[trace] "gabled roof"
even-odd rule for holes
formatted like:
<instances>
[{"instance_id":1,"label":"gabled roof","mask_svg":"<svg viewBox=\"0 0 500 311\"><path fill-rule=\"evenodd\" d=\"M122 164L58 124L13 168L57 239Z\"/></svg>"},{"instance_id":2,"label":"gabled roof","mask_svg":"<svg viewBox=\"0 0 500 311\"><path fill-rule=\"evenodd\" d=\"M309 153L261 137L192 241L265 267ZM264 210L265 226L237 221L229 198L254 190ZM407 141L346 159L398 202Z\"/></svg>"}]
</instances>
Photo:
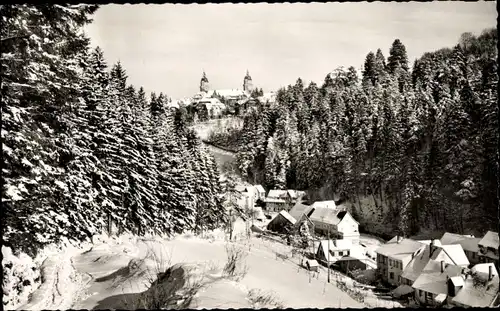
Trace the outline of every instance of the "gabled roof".
<instances>
[{"instance_id":1,"label":"gabled roof","mask_svg":"<svg viewBox=\"0 0 500 311\"><path fill-rule=\"evenodd\" d=\"M444 272L441 272L441 262L430 259L420 275L415 281L412 286L415 289L421 290L435 294L447 294L448 292L447 281L448 277L452 277L461 276L463 267L458 266L449 264L445 264Z\"/></svg>"},{"instance_id":2,"label":"gabled roof","mask_svg":"<svg viewBox=\"0 0 500 311\"><path fill-rule=\"evenodd\" d=\"M295 225L297 227L301 226L304 221L308 223L308 226L312 226L314 227L314 223L308 218L306 214L301 214L303 215L297 218L292 215L297 221ZM312 227L308 227L310 228Z\"/></svg>"},{"instance_id":3,"label":"gabled roof","mask_svg":"<svg viewBox=\"0 0 500 311\"><path fill-rule=\"evenodd\" d=\"M461 245L464 250L472 252L478 252L479 249L478 244L481 239L466 235L462 235L447 232L446 231L440 240L443 245L450 245L457 244Z\"/></svg>"},{"instance_id":4,"label":"gabled roof","mask_svg":"<svg viewBox=\"0 0 500 311\"><path fill-rule=\"evenodd\" d=\"M321 249L323 253L324 257L328 259L328 249L332 250L335 249L335 246L333 241L331 240L321 240L318 244L318 250L321 245Z\"/></svg>"},{"instance_id":5,"label":"gabled roof","mask_svg":"<svg viewBox=\"0 0 500 311\"><path fill-rule=\"evenodd\" d=\"M267 195L268 198L283 199L287 197L288 195L288 194L287 190L281 190L273 189L275 190L270 190L268 194Z\"/></svg>"},{"instance_id":6,"label":"gabled roof","mask_svg":"<svg viewBox=\"0 0 500 311\"><path fill-rule=\"evenodd\" d=\"M289 214L288 212L283 210L284 211L280 211L279 214L289 221L293 226L296 222L296 219Z\"/></svg>"},{"instance_id":7,"label":"gabled roof","mask_svg":"<svg viewBox=\"0 0 500 311\"><path fill-rule=\"evenodd\" d=\"M496 249L500 248L499 247L499 237L498 232L488 231L485 235L479 242L478 244L485 247L490 247Z\"/></svg>"},{"instance_id":8,"label":"gabled roof","mask_svg":"<svg viewBox=\"0 0 500 311\"><path fill-rule=\"evenodd\" d=\"M313 222L317 222L326 223L330 224L337 225L343 220L346 215L349 215L357 224L357 221L346 211L338 211L340 210L324 207L315 207L313 204L314 211L311 215L310 218Z\"/></svg>"},{"instance_id":9,"label":"gabled roof","mask_svg":"<svg viewBox=\"0 0 500 311\"><path fill-rule=\"evenodd\" d=\"M401 239L398 244L394 238L388 242L377 249L376 253L386 256L398 259L402 259L410 256L418 250L422 248L425 244L420 243L420 242L409 239Z\"/></svg>"},{"instance_id":10,"label":"gabled roof","mask_svg":"<svg viewBox=\"0 0 500 311\"><path fill-rule=\"evenodd\" d=\"M435 247L431 255L430 252L431 248L428 244L425 247L418 251L416 255L403 270L402 277L410 280L415 281L419 276L422 272L424 268L430 260L440 261L444 261L448 264L456 264L455 260L459 261L463 261L462 257L459 252L458 258L455 259L450 257L456 255L454 251L446 252L444 247ZM463 256L465 255L462 250ZM467 262L468 265L468 259Z\"/></svg>"},{"instance_id":11,"label":"gabled roof","mask_svg":"<svg viewBox=\"0 0 500 311\"><path fill-rule=\"evenodd\" d=\"M459 241L465 238L469 238L473 236L460 235L460 234L445 232L441 238L440 240L442 244L449 245Z\"/></svg>"},{"instance_id":12,"label":"gabled roof","mask_svg":"<svg viewBox=\"0 0 500 311\"><path fill-rule=\"evenodd\" d=\"M462 289L458 293L451 301L464 305L474 307L489 307L497 296L499 289L499 280L498 272L493 263L489 263L485 264L479 264L474 266L471 270L472 274L465 279ZM489 266L492 266L493 272L493 280L488 281Z\"/></svg>"},{"instance_id":13,"label":"gabled roof","mask_svg":"<svg viewBox=\"0 0 500 311\"><path fill-rule=\"evenodd\" d=\"M255 185L255 189L256 188L258 192L264 192L265 194L265 190L262 185L258 184L260 185Z\"/></svg>"},{"instance_id":14,"label":"gabled roof","mask_svg":"<svg viewBox=\"0 0 500 311\"><path fill-rule=\"evenodd\" d=\"M314 209L314 211L310 217L310 219L314 222L328 223L329 224L337 225L337 224L342 220L337 217L338 211L334 209L330 208L321 207L317 207L313 205Z\"/></svg>"},{"instance_id":15,"label":"gabled roof","mask_svg":"<svg viewBox=\"0 0 500 311\"><path fill-rule=\"evenodd\" d=\"M306 214L306 215L313 210L312 206L304 204L301 202L297 202L292 208L289 213L295 218L298 219L302 217L302 215Z\"/></svg>"},{"instance_id":16,"label":"gabled roof","mask_svg":"<svg viewBox=\"0 0 500 311\"><path fill-rule=\"evenodd\" d=\"M441 247L443 250L449 257L453 262L455 265L462 266L468 266L470 263L464 251L461 246L462 245L442 245Z\"/></svg>"},{"instance_id":17,"label":"gabled roof","mask_svg":"<svg viewBox=\"0 0 500 311\"><path fill-rule=\"evenodd\" d=\"M297 199L305 195L306 193L303 191L289 189L288 191L287 189L287 191L289 195L292 199Z\"/></svg>"},{"instance_id":18,"label":"gabled roof","mask_svg":"<svg viewBox=\"0 0 500 311\"><path fill-rule=\"evenodd\" d=\"M352 220L353 221L357 224L359 225L359 224L349 212L345 211L341 211L337 214L337 218L341 219L339 223L343 220L347 218Z\"/></svg>"},{"instance_id":19,"label":"gabled roof","mask_svg":"<svg viewBox=\"0 0 500 311\"><path fill-rule=\"evenodd\" d=\"M331 200L329 201L318 201L314 202L311 206L313 206L315 208L320 208L318 207L325 208L335 209L336 207L335 201Z\"/></svg>"}]
</instances>

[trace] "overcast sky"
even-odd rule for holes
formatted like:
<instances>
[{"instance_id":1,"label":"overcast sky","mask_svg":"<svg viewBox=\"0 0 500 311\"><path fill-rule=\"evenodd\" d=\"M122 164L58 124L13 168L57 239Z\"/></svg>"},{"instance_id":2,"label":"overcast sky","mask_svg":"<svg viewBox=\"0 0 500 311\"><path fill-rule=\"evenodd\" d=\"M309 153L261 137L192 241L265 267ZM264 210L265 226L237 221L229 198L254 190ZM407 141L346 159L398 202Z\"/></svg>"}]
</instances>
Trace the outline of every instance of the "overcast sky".
<instances>
[{"instance_id":1,"label":"overcast sky","mask_svg":"<svg viewBox=\"0 0 500 311\"><path fill-rule=\"evenodd\" d=\"M200 4L180 5L169 4L159 5L103 5L94 16L94 22L85 29L92 40L93 47L99 45L103 50L109 65L120 60L127 71L130 83L144 87L147 92L163 92L175 98L190 96L198 91L200 79L204 68L213 89L241 88L246 70L250 71L255 86L271 91L295 82L299 76L306 82L313 81L320 84L328 72L339 66L361 68L367 53L380 47L387 58L393 40L399 38L406 47L411 62L425 52L455 45L463 31L478 34L484 29L496 26L496 2L448 2L416 3L385 2L284 4Z\"/></svg>"}]
</instances>

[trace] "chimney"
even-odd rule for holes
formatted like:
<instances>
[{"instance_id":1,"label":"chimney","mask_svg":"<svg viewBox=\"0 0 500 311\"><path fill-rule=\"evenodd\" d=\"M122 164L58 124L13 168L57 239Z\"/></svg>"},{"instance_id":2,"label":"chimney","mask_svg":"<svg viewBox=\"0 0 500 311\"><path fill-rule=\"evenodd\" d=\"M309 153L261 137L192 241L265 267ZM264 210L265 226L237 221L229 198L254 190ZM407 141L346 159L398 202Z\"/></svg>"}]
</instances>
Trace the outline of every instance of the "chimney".
<instances>
[{"instance_id":1,"label":"chimney","mask_svg":"<svg viewBox=\"0 0 500 311\"><path fill-rule=\"evenodd\" d=\"M441 273L443 273L445 268L445 262L443 261L441 261Z\"/></svg>"},{"instance_id":2,"label":"chimney","mask_svg":"<svg viewBox=\"0 0 500 311\"><path fill-rule=\"evenodd\" d=\"M429 258L431 258L434 244L434 240L431 240L431 242L429 248Z\"/></svg>"},{"instance_id":3,"label":"chimney","mask_svg":"<svg viewBox=\"0 0 500 311\"><path fill-rule=\"evenodd\" d=\"M397 234L396 237L396 243L399 243L399 234Z\"/></svg>"},{"instance_id":4,"label":"chimney","mask_svg":"<svg viewBox=\"0 0 500 311\"><path fill-rule=\"evenodd\" d=\"M488 281L491 281L493 278L493 265L491 265L489 266Z\"/></svg>"}]
</instances>

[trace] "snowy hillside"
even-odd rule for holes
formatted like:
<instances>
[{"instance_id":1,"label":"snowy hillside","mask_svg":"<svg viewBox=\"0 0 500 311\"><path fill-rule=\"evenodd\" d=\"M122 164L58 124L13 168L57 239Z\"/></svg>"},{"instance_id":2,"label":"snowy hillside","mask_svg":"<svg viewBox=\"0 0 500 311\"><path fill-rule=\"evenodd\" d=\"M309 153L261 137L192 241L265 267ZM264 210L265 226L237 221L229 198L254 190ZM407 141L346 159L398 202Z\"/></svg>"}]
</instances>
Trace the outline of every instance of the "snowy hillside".
<instances>
[{"instance_id":1,"label":"snowy hillside","mask_svg":"<svg viewBox=\"0 0 500 311\"><path fill-rule=\"evenodd\" d=\"M243 263L247 268L247 273L240 281L223 277L222 270L227 260L226 242L223 234L216 234L206 239L184 236L169 241L157 238L143 239L131 236L123 236L118 239L101 239L92 248L73 250L63 261L49 260L44 263L43 274L45 282L32 296L30 302L20 307L27 310L50 309L128 309L141 308L137 305L148 290L148 281L157 279L157 274L172 266L171 273L183 267L195 265L198 272L194 275L184 276L203 284L186 307L195 308L252 308L251 297L255 294L257 289L273 297L273 301L282 306L292 308L322 308L336 306L356 308L363 306L332 285L326 283L326 274L310 281L308 273L297 265L301 258L277 259L276 252L289 254L290 249L283 245L255 238L236 242L236 247L241 248L246 254ZM241 238L245 229L242 225L235 229ZM189 282L177 288L181 290L193 285Z\"/></svg>"}]
</instances>

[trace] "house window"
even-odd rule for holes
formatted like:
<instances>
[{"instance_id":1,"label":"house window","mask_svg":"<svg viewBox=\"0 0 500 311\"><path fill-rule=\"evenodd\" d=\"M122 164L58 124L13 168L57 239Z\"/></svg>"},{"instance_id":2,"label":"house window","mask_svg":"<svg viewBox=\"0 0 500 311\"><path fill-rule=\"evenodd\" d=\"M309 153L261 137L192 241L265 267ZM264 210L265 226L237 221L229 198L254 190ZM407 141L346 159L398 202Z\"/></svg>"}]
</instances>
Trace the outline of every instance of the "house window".
<instances>
[{"instance_id":1,"label":"house window","mask_svg":"<svg viewBox=\"0 0 500 311\"><path fill-rule=\"evenodd\" d=\"M398 276L398 283L401 283L402 278L400 277L402 276Z\"/></svg>"},{"instance_id":2,"label":"house window","mask_svg":"<svg viewBox=\"0 0 500 311\"><path fill-rule=\"evenodd\" d=\"M394 272L390 272L390 279L394 279Z\"/></svg>"},{"instance_id":3,"label":"house window","mask_svg":"<svg viewBox=\"0 0 500 311\"><path fill-rule=\"evenodd\" d=\"M422 297L422 292L423 294L422 290L418 290L419 297Z\"/></svg>"},{"instance_id":4,"label":"house window","mask_svg":"<svg viewBox=\"0 0 500 311\"><path fill-rule=\"evenodd\" d=\"M392 260L391 259L387 260L389 261L389 266L393 267L392 266Z\"/></svg>"}]
</instances>

